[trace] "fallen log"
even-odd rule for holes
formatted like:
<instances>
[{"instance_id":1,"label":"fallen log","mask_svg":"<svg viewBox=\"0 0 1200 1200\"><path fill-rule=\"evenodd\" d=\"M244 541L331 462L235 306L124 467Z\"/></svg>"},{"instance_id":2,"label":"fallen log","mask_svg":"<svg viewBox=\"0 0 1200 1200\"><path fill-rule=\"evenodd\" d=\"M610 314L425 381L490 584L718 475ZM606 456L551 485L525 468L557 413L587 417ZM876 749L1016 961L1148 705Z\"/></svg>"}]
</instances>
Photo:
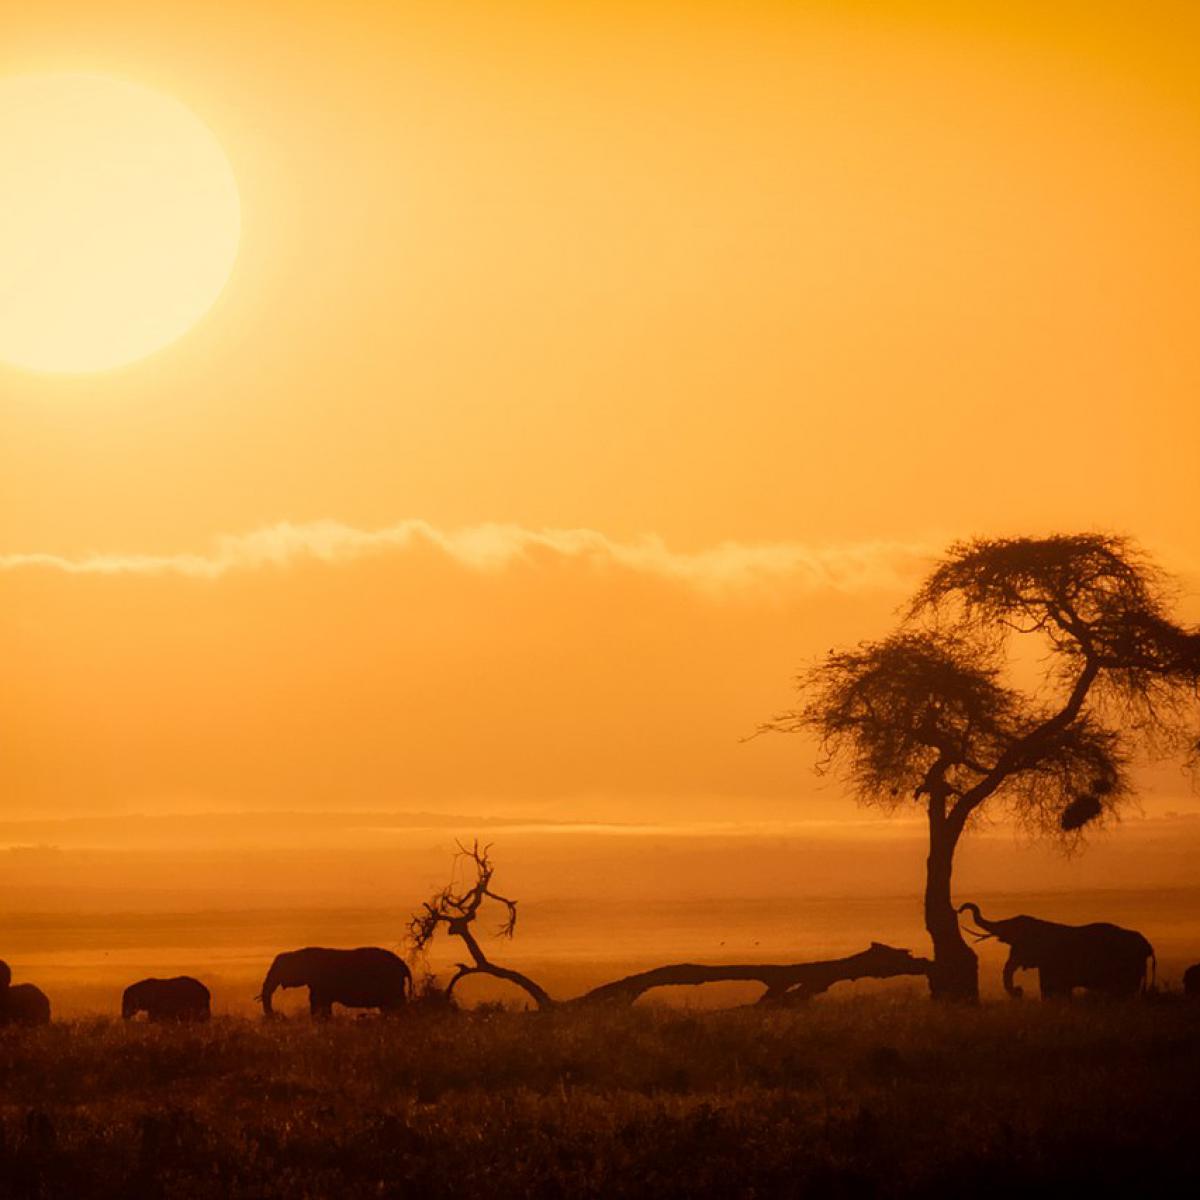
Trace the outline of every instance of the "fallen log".
<instances>
[{"instance_id":1,"label":"fallen log","mask_svg":"<svg viewBox=\"0 0 1200 1200\"><path fill-rule=\"evenodd\" d=\"M825 991L835 983L867 977L880 978L927 975L932 964L929 960L913 956L909 951L873 942L866 951L841 959L789 964L745 964L705 965L685 963L658 967L602 985L569 1002L573 1005L608 1002L631 1005L648 990L665 986L692 986L714 982L749 981L762 983L765 989L758 1004L791 1004L802 1003Z\"/></svg>"}]
</instances>

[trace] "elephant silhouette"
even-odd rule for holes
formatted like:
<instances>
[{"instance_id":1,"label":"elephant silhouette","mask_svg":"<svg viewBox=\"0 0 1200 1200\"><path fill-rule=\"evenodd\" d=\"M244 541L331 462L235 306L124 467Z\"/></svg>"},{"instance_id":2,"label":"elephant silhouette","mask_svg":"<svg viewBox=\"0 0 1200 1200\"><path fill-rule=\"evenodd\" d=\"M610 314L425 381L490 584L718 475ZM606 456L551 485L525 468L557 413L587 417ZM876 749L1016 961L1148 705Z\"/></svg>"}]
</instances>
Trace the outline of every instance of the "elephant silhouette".
<instances>
[{"instance_id":1,"label":"elephant silhouette","mask_svg":"<svg viewBox=\"0 0 1200 1200\"><path fill-rule=\"evenodd\" d=\"M49 1024L51 1011L49 999L39 988L32 984L11 985L11 970L6 962L0 961L0 1025L12 1024L35 1025Z\"/></svg>"},{"instance_id":2,"label":"elephant silhouette","mask_svg":"<svg viewBox=\"0 0 1200 1200\"><path fill-rule=\"evenodd\" d=\"M1183 990L1186 997L1200 1000L1200 962L1187 968L1183 976Z\"/></svg>"},{"instance_id":3,"label":"elephant silhouette","mask_svg":"<svg viewBox=\"0 0 1200 1200\"><path fill-rule=\"evenodd\" d=\"M259 998L266 1016L273 1015L272 996L277 989L308 987L311 1015L315 1018L329 1018L334 1003L357 1008L376 1008L384 1012L394 1011L402 1007L411 995L412 981L409 967L394 953L383 948L334 949L319 947L309 947L278 954L267 972Z\"/></svg>"},{"instance_id":4,"label":"elephant silhouette","mask_svg":"<svg viewBox=\"0 0 1200 1200\"><path fill-rule=\"evenodd\" d=\"M132 1019L144 1011L149 1021L207 1021L211 1014L211 999L208 987L188 975L163 979L149 978L136 982L124 990L122 1004L122 1017L126 1020Z\"/></svg>"},{"instance_id":5,"label":"elephant silhouette","mask_svg":"<svg viewBox=\"0 0 1200 1200\"><path fill-rule=\"evenodd\" d=\"M1130 998L1145 990L1148 981L1147 961L1150 965L1149 980L1153 980L1155 961L1153 947L1142 934L1106 922L1072 926L1023 915L1000 920L984 919L977 904L967 902L958 907L958 913L970 912L977 928L976 939L995 938L1011 947L1002 975L1006 993L1017 999L1024 993L1014 982L1014 973L1021 969L1037 969L1042 999L1069 998L1076 987L1112 998Z\"/></svg>"}]
</instances>

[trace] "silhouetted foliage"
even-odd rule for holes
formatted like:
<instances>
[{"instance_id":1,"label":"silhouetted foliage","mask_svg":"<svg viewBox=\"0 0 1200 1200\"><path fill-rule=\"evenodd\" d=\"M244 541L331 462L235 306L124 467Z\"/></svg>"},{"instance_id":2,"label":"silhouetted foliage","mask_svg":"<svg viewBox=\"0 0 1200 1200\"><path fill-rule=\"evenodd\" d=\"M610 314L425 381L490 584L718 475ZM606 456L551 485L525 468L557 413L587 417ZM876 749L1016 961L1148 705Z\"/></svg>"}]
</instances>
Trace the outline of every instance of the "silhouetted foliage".
<instances>
[{"instance_id":1,"label":"silhouetted foliage","mask_svg":"<svg viewBox=\"0 0 1200 1200\"><path fill-rule=\"evenodd\" d=\"M1169 581L1127 538L1086 534L1043 538L980 539L955 544L918 590L895 634L834 653L799 676L802 706L767 723L762 730L814 733L822 746L818 770L838 769L861 802L892 808L914 801L927 807L931 843L926 888L926 921L935 949L934 995L976 997L977 961L959 933L949 890L954 849L969 820L986 804L997 805L1022 827L1077 843L1085 827L1115 813L1130 794L1129 763L1136 752L1162 755L1194 748L1200 664L1200 632L1182 628L1169 618ZM1043 651L1036 688L1019 688L1012 662L1013 642L1030 640Z\"/></svg>"}]
</instances>

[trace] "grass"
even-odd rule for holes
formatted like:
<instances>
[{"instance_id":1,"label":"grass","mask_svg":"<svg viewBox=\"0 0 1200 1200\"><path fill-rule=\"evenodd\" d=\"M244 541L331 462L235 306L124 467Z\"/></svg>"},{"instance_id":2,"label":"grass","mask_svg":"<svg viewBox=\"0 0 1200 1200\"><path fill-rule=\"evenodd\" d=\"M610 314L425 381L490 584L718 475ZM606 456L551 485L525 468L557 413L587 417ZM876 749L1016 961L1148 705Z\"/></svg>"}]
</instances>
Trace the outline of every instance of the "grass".
<instances>
[{"instance_id":1,"label":"grass","mask_svg":"<svg viewBox=\"0 0 1200 1200\"><path fill-rule=\"evenodd\" d=\"M0 1197L198 1197L607 1196L838 1197L1076 1193L1102 1184L1142 1194L1200 1173L1196 1120L1200 1086L1200 1004L1095 1005L990 1004L975 1010L944 1009L919 998L878 996L827 998L802 1011L693 1012L641 1007L624 1011L410 1013L396 1020L260 1021L224 1018L203 1027L168 1028L95 1020L0 1034Z\"/></svg>"}]
</instances>

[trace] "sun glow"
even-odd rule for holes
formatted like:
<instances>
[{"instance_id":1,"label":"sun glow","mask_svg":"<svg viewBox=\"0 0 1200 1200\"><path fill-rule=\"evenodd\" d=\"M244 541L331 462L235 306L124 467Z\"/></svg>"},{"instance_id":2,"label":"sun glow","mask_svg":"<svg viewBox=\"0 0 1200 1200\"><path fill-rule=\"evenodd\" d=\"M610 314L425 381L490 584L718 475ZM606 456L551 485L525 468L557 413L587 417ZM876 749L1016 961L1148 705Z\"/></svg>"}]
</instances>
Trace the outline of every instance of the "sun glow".
<instances>
[{"instance_id":1,"label":"sun glow","mask_svg":"<svg viewBox=\"0 0 1200 1200\"><path fill-rule=\"evenodd\" d=\"M240 231L240 201L231 165L211 132L182 103L137 85L99 76L57 73L0 79L0 360L32 370L70 373L102 370L140 359L179 338L208 311L227 282L236 256Z\"/></svg>"}]
</instances>

